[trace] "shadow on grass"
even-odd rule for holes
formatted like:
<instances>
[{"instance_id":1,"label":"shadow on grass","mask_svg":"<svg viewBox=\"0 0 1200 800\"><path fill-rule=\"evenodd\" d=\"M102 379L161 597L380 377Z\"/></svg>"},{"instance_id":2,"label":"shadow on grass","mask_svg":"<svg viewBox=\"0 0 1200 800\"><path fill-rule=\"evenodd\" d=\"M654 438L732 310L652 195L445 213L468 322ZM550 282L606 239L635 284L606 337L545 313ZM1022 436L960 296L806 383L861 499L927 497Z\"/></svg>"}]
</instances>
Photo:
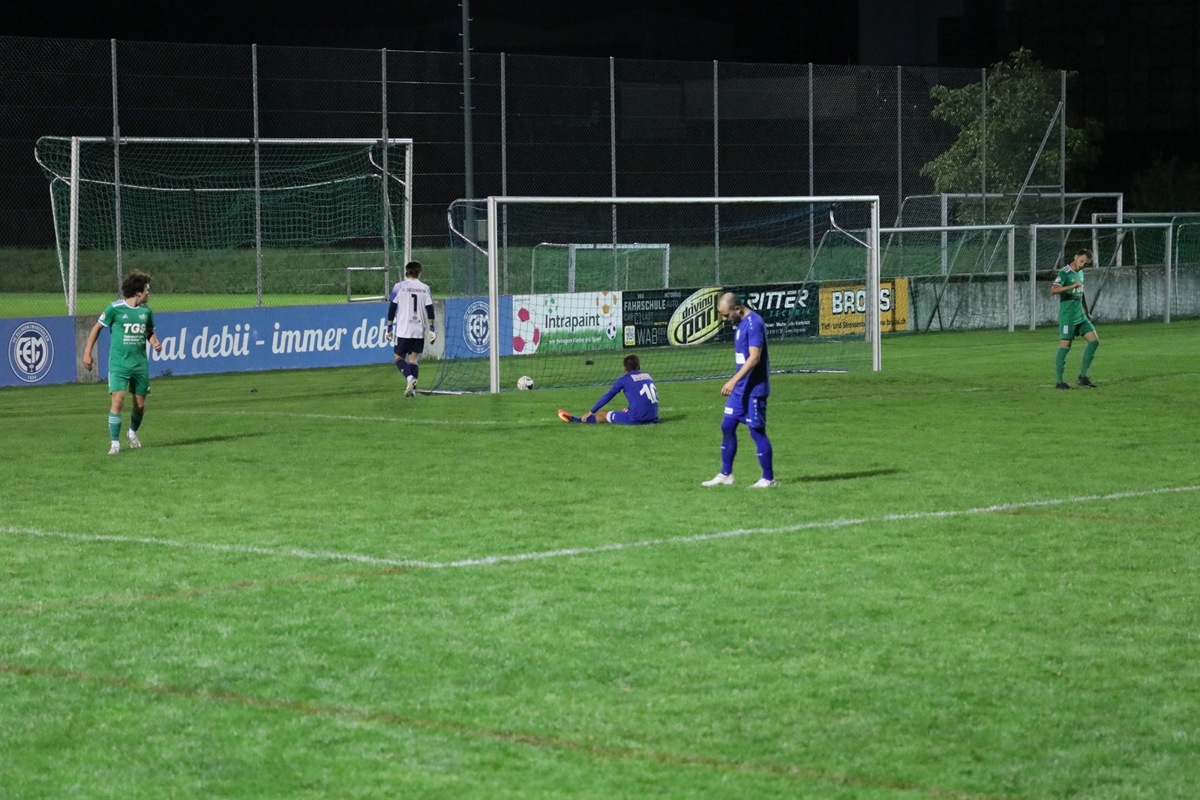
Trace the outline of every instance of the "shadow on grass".
<instances>
[{"instance_id":1,"label":"shadow on grass","mask_svg":"<svg viewBox=\"0 0 1200 800\"><path fill-rule=\"evenodd\" d=\"M227 442L259 437L268 435L264 432L248 432L244 433L216 435L160 441L156 439L153 443L154 449L178 447L223 442Z\"/></svg>"},{"instance_id":2,"label":"shadow on grass","mask_svg":"<svg viewBox=\"0 0 1200 800\"><path fill-rule=\"evenodd\" d=\"M816 475L798 477L792 480L800 482L821 482L849 480L895 474L899 474L901 470L894 468L878 469L852 472L834 473L823 475Z\"/></svg>"}]
</instances>

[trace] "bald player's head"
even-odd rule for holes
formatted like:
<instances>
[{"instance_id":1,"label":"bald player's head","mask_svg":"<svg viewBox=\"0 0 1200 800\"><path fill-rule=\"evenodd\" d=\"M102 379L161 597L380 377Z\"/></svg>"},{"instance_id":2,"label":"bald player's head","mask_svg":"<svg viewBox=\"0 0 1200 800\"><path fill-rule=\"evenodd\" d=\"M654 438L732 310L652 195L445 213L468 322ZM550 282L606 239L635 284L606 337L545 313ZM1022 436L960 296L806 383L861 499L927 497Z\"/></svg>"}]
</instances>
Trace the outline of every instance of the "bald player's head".
<instances>
[{"instance_id":1,"label":"bald player's head","mask_svg":"<svg viewBox=\"0 0 1200 800\"><path fill-rule=\"evenodd\" d=\"M717 307L718 313L723 320L729 321L735 324L741 321L745 314L745 308L741 303L737 295L732 292L727 292L718 297Z\"/></svg>"}]
</instances>

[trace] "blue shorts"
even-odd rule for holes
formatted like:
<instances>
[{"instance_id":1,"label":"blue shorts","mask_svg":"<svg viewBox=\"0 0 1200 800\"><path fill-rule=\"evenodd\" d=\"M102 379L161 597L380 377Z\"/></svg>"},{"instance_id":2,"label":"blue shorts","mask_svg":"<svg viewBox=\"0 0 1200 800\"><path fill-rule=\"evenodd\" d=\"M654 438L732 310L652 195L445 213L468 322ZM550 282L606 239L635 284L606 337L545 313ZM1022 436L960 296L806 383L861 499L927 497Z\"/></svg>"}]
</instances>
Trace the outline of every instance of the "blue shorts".
<instances>
[{"instance_id":1,"label":"blue shorts","mask_svg":"<svg viewBox=\"0 0 1200 800\"><path fill-rule=\"evenodd\" d=\"M758 430L765 430L767 419L767 397L748 398L740 394L733 394L728 397L724 412L726 417Z\"/></svg>"},{"instance_id":2,"label":"blue shorts","mask_svg":"<svg viewBox=\"0 0 1200 800\"><path fill-rule=\"evenodd\" d=\"M651 424L658 423L659 419L638 419L631 417L627 409L618 411L611 411L608 415L608 422L615 424L625 424L630 425Z\"/></svg>"}]
</instances>

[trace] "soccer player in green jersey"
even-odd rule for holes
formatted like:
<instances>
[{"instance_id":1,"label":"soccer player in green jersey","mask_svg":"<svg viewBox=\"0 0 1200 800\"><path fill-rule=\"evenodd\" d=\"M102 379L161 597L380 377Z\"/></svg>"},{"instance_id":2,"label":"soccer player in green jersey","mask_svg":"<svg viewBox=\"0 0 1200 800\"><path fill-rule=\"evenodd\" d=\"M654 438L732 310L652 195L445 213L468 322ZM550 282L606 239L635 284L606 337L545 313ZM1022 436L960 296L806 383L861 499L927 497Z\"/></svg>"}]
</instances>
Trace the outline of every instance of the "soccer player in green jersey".
<instances>
[{"instance_id":1,"label":"soccer player in green jersey","mask_svg":"<svg viewBox=\"0 0 1200 800\"><path fill-rule=\"evenodd\" d=\"M111 442L109 455L119 454L120 450L121 415L126 391L132 391L134 400L128 437L131 449L142 446L137 433L143 419L146 399L149 389L148 342L158 353L163 348L154 331L153 313L148 305L151 277L145 273L136 271L129 274L122 283L122 292L124 299L115 301L106 307L89 333L82 360L84 367L89 371L94 368L93 350L103 327L112 330L109 360L109 388L111 400L108 422Z\"/></svg>"},{"instance_id":2,"label":"soccer player in green jersey","mask_svg":"<svg viewBox=\"0 0 1200 800\"><path fill-rule=\"evenodd\" d=\"M1083 248L1076 252L1071 262L1059 270L1050 288L1051 293L1060 300L1058 316L1059 345L1056 356L1056 388L1066 390L1072 388L1064 379L1065 362L1074 338L1082 336L1087 343L1083 355L1077 384L1081 387L1095 388L1095 384L1088 378L1088 372L1099 344L1098 334L1089 317L1084 296L1084 269L1093 262L1091 249Z\"/></svg>"}]
</instances>

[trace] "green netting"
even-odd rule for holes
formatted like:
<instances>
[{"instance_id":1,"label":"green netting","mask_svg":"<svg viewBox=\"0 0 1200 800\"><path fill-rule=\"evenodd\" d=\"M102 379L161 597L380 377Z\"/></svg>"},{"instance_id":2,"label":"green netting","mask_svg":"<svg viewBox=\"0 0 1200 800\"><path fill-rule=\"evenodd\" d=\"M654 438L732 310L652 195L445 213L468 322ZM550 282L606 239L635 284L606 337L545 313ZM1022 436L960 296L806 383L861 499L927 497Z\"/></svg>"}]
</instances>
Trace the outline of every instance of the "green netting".
<instances>
[{"instance_id":1,"label":"green netting","mask_svg":"<svg viewBox=\"0 0 1200 800\"><path fill-rule=\"evenodd\" d=\"M385 249L394 265L406 252L406 141L294 140L122 140L118 148L110 140L80 139L78 155L78 215L79 291L110 291L123 272L142 268L154 274L156 290L177 293L346 293L347 266L383 266ZM37 158L50 180L60 263L64 270L69 258L72 174L71 138L45 137L38 141Z\"/></svg>"}]
</instances>

